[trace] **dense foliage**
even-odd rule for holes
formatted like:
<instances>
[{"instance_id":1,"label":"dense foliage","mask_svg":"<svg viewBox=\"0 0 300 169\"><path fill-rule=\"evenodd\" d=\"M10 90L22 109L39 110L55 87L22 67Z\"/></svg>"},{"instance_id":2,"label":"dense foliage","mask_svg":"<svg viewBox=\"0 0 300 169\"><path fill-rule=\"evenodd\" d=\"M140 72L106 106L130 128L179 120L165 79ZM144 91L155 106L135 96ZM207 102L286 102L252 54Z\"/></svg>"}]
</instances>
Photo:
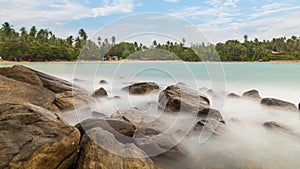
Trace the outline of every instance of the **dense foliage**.
<instances>
[{"instance_id":1,"label":"dense foliage","mask_svg":"<svg viewBox=\"0 0 300 169\"><path fill-rule=\"evenodd\" d=\"M285 38L275 38L270 41L268 40L260 41L256 39L253 41L249 41L247 35L244 36L244 43L237 40L229 40L224 43L219 43L215 45L202 43L200 44L191 44L188 48L183 38L181 43L168 41L164 44L157 43L157 41L153 41L152 45L148 47L140 43L134 42L135 43L123 42L116 44L116 38L112 36L110 40L106 39L102 40L100 36L96 43L88 39L86 32L82 29L79 30L77 37L70 36L65 39L58 37L50 31L46 29L37 30L33 25L28 32L24 26L17 32L8 22L4 22L0 30L0 56L5 60L20 61L18 60L32 61L74 60L76 59L87 60L96 60L107 59L108 55L120 59L152 59L166 60L181 59L187 61L215 61L220 59L223 61L246 61L267 60L285 60L300 59L300 37L293 36L289 39Z\"/></svg>"}]
</instances>

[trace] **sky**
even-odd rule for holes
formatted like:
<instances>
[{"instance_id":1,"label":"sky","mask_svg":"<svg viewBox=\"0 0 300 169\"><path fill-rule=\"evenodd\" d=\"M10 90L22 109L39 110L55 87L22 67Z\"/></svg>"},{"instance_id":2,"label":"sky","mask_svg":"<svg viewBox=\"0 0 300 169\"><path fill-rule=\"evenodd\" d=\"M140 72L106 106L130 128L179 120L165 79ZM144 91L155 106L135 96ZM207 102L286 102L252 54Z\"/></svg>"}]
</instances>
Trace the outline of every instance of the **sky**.
<instances>
[{"instance_id":1,"label":"sky","mask_svg":"<svg viewBox=\"0 0 300 169\"><path fill-rule=\"evenodd\" d=\"M200 0L0 0L0 23L9 22L17 31L24 25L28 30L33 24L39 29L49 29L57 35L64 38L70 35L77 36L78 31L81 27L86 31L89 37L93 37L95 33L113 22L117 22L125 17L154 12L159 14L166 15L182 20L197 28L211 43L224 42L230 39L234 39L243 40L244 35L248 35L250 41L256 37L261 40L284 36L289 37L293 35L300 36L300 0ZM157 24L161 27L164 26L177 27L175 23L168 22L170 25ZM126 25L117 29L113 33L118 34L118 31L126 29ZM179 34L183 36L184 30ZM140 30L143 30L140 24Z\"/></svg>"}]
</instances>

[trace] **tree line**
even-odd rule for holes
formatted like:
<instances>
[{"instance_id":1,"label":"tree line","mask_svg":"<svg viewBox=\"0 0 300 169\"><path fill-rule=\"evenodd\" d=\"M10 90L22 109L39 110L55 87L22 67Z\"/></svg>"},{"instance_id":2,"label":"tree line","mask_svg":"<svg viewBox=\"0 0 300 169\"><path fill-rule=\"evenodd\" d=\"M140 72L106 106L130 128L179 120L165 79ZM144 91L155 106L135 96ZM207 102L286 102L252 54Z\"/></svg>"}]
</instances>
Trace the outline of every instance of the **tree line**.
<instances>
[{"instance_id":1,"label":"tree line","mask_svg":"<svg viewBox=\"0 0 300 169\"><path fill-rule=\"evenodd\" d=\"M6 21L0 29L0 55L2 59L13 61L58 61L65 60L69 61L78 59L85 60L103 60L110 56L114 56L119 59L151 59L166 60L181 59L187 61L215 61L219 60L226 61L231 61L284 60L289 60L300 59L300 37L293 36L290 38L283 37L260 41L256 38L253 40L249 40L247 35L244 36L244 43L237 40L229 40L224 43L219 43L215 45L210 43L189 44L187 45L183 37L182 42L174 42L168 41L162 44L154 40L150 46L146 46L141 43L135 42L124 42L116 43L116 39L113 35L110 39L98 37L97 43L89 39L84 29L79 29L77 37L69 36L65 39L56 36L53 32L46 29L37 30L36 26L32 26L28 31L24 26L18 32Z\"/></svg>"}]
</instances>

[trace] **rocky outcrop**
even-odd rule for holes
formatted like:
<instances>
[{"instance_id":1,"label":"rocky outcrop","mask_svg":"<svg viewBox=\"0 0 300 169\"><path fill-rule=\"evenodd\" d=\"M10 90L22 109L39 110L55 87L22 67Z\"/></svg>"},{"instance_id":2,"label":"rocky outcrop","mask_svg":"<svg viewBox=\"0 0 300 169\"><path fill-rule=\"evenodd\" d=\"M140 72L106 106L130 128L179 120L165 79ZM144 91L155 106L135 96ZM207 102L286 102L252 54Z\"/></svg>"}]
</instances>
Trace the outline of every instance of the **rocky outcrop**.
<instances>
[{"instance_id":1,"label":"rocky outcrop","mask_svg":"<svg viewBox=\"0 0 300 169\"><path fill-rule=\"evenodd\" d=\"M13 97L13 102L11 103L28 102L54 111L63 110L68 110L82 107L86 107L92 99L89 95L87 91L75 86L71 83L67 81L58 78L23 66L18 65L12 67L0 68L0 73L2 80L0 85L1 87L0 92L5 94L1 96L9 96L6 102L10 102Z\"/></svg>"},{"instance_id":2,"label":"rocky outcrop","mask_svg":"<svg viewBox=\"0 0 300 169\"><path fill-rule=\"evenodd\" d=\"M0 104L0 146L1 144L0 153L0 168L42 168L44 167L50 169L68 169L76 158L79 149L80 135L78 130L59 119L57 115L45 109L28 103L22 105L18 104Z\"/></svg>"},{"instance_id":3,"label":"rocky outcrop","mask_svg":"<svg viewBox=\"0 0 300 169\"><path fill-rule=\"evenodd\" d=\"M229 93L227 96L227 97L232 98L240 98L240 96L234 93Z\"/></svg>"},{"instance_id":4,"label":"rocky outcrop","mask_svg":"<svg viewBox=\"0 0 300 169\"><path fill-rule=\"evenodd\" d=\"M151 92L155 90L158 90L159 88L159 87L156 83L152 82L142 82L140 83L135 83L129 86L128 89L130 94L141 95L145 94L149 94Z\"/></svg>"},{"instance_id":5,"label":"rocky outcrop","mask_svg":"<svg viewBox=\"0 0 300 169\"><path fill-rule=\"evenodd\" d=\"M40 86L31 85L31 84L23 82L8 78L4 76L0 75L0 94L2 99L0 99L0 105L5 104L15 104L30 103L49 109L53 103L55 99L55 94L51 91Z\"/></svg>"},{"instance_id":6,"label":"rocky outcrop","mask_svg":"<svg viewBox=\"0 0 300 169\"><path fill-rule=\"evenodd\" d=\"M0 68L0 75L2 75L11 79L17 80L18 81L28 83L37 86L43 86L43 83L37 74L33 71L23 66L17 65L13 65L15 66L9 67Z\"/></svg>"},{"instance_id":7,"label":"rocky outcrop","mask_svg":"<svg viewBox=\"0 0 300 169\"><path fill-rule=\"evenodd\" d=\"M292 111L298 111L298 110L295 104L285 101L279 100L280 99L270 98L265 98L261 100L261 105L268 106L273 108L285 110Z\"/></svg>"},{"instance_id":8,"label":"rocky outcrop","mask_svg":"<svg viewBox=\"0 0 300 169\"><path fill-rule=\"evenodd\" d=\"M207 97L203 95L199 95L196 91L193 91L182 86L174 85L170 86L169 86L165 89L159 94L159 107L167 111L172 111L177 112L181 110L183 111L187 111L194 110L197 112L209 108L210 103L208 98Z\"/></svg>"},{"instance_id":9,"label":"rocky outcrop","mask_svg":"<svg viewBox=\"0 0 300 169\"><path fill-rule=\"evenodd\" d=\"M242 96L246 98L249 98L257 100L261 100L261 97L258 90L252 89L254 90L251 90L244 92Z\"/></svg>"},{"instance_id":10,"label":"rocky outcrop","mask_svg":"<svg viewBox=\"0 0 300 169\"><path fill-rule=\"evenodd\" d=\"M93 94L92 96L95 97L107 97L108 95L106 91L102 86L101 88L97 89Z\"/></svg>"},{"instance_id":11,"label":"rocky outcrop","mask_svg":"<svg viewBox=\"0 0 300 169\"><path fill-rule=\"evenodd\" d=\"M81 143L81 148L79 158L77 162L77 168L82 169L90 169L94 168L105 169L113 168L118 169L133 169L131 168L140 169L155 169L153 161L141 150L133 144L123 144L117 141L114 137L114 135L107 131L100 128L95 128L88 131L88 133L83 136Z\"/></svg>"}]
</instances>

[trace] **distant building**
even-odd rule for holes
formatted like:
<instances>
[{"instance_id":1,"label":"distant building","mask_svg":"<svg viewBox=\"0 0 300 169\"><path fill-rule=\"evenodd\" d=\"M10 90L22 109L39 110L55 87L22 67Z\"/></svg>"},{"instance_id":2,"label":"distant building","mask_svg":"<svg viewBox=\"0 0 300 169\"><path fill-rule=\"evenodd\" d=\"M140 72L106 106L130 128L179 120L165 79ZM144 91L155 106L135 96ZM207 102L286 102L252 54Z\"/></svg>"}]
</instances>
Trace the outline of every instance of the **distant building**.
<instances>
[{"instance_id":1,"label":"distant building","mask_svg":"<svg viewBox=\"0 0 300 169\"><path fill-rule=\"evenodd\" d=\"M271 51L272 54L277 54L275 55L281 54L279 52L275 51Z\"/></svg>"}]
</instances>

